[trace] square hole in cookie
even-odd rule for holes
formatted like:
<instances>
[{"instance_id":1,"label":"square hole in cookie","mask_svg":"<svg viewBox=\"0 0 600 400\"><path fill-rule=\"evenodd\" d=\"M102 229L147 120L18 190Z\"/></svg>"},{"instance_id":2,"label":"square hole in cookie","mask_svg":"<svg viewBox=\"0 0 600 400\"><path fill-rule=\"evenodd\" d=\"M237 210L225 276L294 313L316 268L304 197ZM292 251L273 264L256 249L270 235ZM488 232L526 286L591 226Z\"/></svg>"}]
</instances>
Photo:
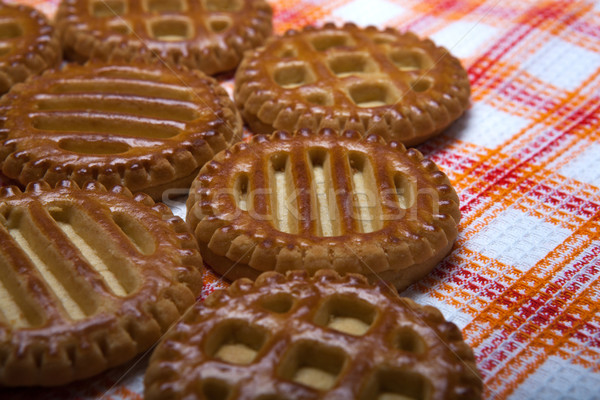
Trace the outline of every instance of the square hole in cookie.
<instances>
[{"instance_id":1,"label":"square hole in cookie","mask_svg":"<svg viewBox=\"0 0 600 400\"><path fill-rule=\"evenodd\" d=\"M351 99L357 106L365 108L384 106L396 103L400 96L395 88L391 83L377 82L364 82L351 86L348 91Z\"/></svg>"},{"instance_id":2,"label":"square hole in cookie","mask_svg":"<svg viewBox=\"0 0 600 400\"><path fill-rule=\"evenodd\" d=\"M376 72L378 69L375 63L370 57L368 53L344 53L340 54L336 54L332 56L327 60L329 67L334 74L341 77L361 73L369 73Z\"/></svg>"},{"instance_id":3,"label":"square hole in cookie","mask_svg":"<svg viewBox=\"0 0 600 400\"><path fill-rule=\"evenodd\" d=\"M279 51L276 55L280 58L291 58L296 57L298 53L296 48L292 45L287 45L289 46L285 46L281 49Z\"/></svg>"},{"instance_id":4,"label":"square hole in cookie","mask_svg":"<svg viewBox=\"0 0 600 400\"><path fill-rule=\"evenodd\" d=\"M318 88L310 87L305 90L301 90L301 95L308 103L319 106L330 106L334 104L334 99L332 93L328 91Z\"/></svg>"},{"instance_id":5,"label":"square hole in cookie","mask_svg":"<svg viewBox=\"0 0 600 400\"><path fill-rule=\"evenodd\" d=\"M394 191L396 195L397 205L402 209L407 209L413 206L416 199L416 183L412 178L403 172L397 171L394 176Z\"/></svg>"},{"instance_id":6,"label":"square hole in cookie","mask_svg":"<svg viewBox=\"0 0 600 400\"><path fill-rule=\"evenodd\" d=\"M290 63L277 66L274 71L273 76L274 81L280 86L286 89L293 88L312 83L315 81L314 74L307 64L303 62L296 62L294 63Z\"/></svg>"},{"instance_id":7,"label":"square hole in cookie","mask_svg":"<svg viewBox=\"0 0 600 400\"><path fill-rule=\"evenodd\" d=\"M433 85L433 79L430 78L425 76L421 76L416 79L410 82L410 86L413 91L418 92L424 92L430 89Z\"/></svg>"},{"instance_id":8,"label":"square hole in cookie","mask_svg":"<svg viewBox=\"0 0 600 400\"><path fill-rule=\"evenodd\" d=\"M231 389L229 385L225 382L219 379L213 378L208 378L201 381L199 387L200 385L198 392L202 393L206 399L215 400L224 400L228 399L231 393Z\"/></svg>"},{"instance_id":9,"label":"square hole in cookie","mask_svg":"<svg viewBox=\"0 0 600 400\"><path fill-rule=\"evenodd\" d=\"M359 398L361 400L424 400L430 398L431 387L429 381L424 377L417 373L400 369L382 368L377 371L369 380Z\"/></svg>"},{"instance_id":10,"label":"square hole in cookie","mask_svg":"<svg viewBox=\"0 0 600 400\"><path fill-rule=\"evenodd\" d=\"M318 342L310 341L301 341L294 344L285 354L278 370L279 375L283 378L319 390L328 390L335 386L338 377L346 362L346 354L340 349L335 347L331 347Z\"/></svg>"},{"instance_id":11,"label":"square hole in cookie","mask_svg":"<svg viewBox=\"0 0 600 400\"><path fill-rule=\"evenodd\" d=\"M243 4L243 0L204 0L203 3L205 10L213 12L231 12L238 11L242 8Z\"/></svg>"},{"instance_id":12,"label":"square hole in cookie","mask_svg":"<svg viewBox=\"0 0 600 400\"><path fill-rule=\"evenodd\" d=\"M15 22L7 21L0 23L0 40L5 40L14 39L23 36L23 31L20 25Z\"/></svg>"},{"instance_id":13,"label":"square hole in cookie","mask_svg":"<svg viewBox=\"0 0 600 400\"><path fill-rule=\"evenodd\" d=\"M390 34L382 33L378 33L374 35L373 35L371 39L376 44L381 45L386 44L390 44L394 43L398 40L396 36Z\"/></svg>"},{"instance_id":14,"label":"square hole in cookie","mask_svg":"<svg viewBox=\"0 0 600 400\"><path fill-rule=\"evenodd\" d=\"M389 58L400 70L409 71L427 69L431 68L433 66L433 62L429 56L426 53L419 49L409 49L401 48L393 50L389 54Z\"/></svg>"},{"instance_id":15,"label":"square hole in cookie","mask_svg":"<svg viewBox=\"0 0 600 400\"><path fill-rule=\"evenodd\" d=\"M403 326L395 333L394 340L394 344L396 348L404 352L408 352L418 354L423 354L425 351L426 345L422 337L415 331L411 327Z\"/></svg>"},{"instance_id":16,"label":"square hole in cookie","mask_svg":"<svg viewBox=\"0 0 600 400\"><path fill-rule=\"evenodd\" d=\"M354 43L350 36L347 34L339 32L325 32L314 36L310 41L314 49L318 51L326 51L332 48L348 47L354 45Z\"/></svg>"},{"instance_id":17,"label":"square hole in cookie","mask_svg":"<svg viewBox=\"0 0 600 400\"><path fill-rule=\"evenodd\" d=\"M377 313L375 307L369 303L356 297L352 297L339 295L335 295L325 299L314 316L314 321L317 325L326 326L332 329L345 333L357 336L362 336L368 331L374 320Z\"/></svg>"},{"instance_id":18,"label":"square hole in cookie","mask_svg":"<svg viewBox=\"0 0 600 400\"><path fill-rule=\"evenodd\" d=\"M145 11L160 13L171 12L181 12L186 11L187 7L187 0L144 0L144 7Z\"/></svg>"},{"instance_id":19,"label":"square hole in cookie","mask_svg":"<svg viewBox=\"0 0 600 400\"><path fill-rule=\"evenodd\" d=\"M281 293L271 294L260 299L259 303L261 307L271 312L279 314L283 314L288 312L292 307L294 303L294 300L291 294L282 292Z\"/></svg>"},{"instance_id":20,"label":"square hole in cookie","mask_svg":"<svg viewBox=\"0 0 600 400\"><path fill-rule=\"evenodd\" d=\"M266 341L267 337L267 333L264 329L242 320L226 320L211 331L205 343L205 353L210 356L232 364L245 365L252 363Z\"/></svg>"},{"instance_id":21,"label":"square hole in cookie","mask_svg":"<svg viewBox=\"0 0 600 400\"><path fill-rule=\"evenodd\" d=\"M164 41L183 41L191 38L193 31L191 22L186 18L157 18L150 22L149 31L150 36L157 40Z\"/></svg>"},{"instance_id":22,"label":"square hole in cookie","mask_svg":"<svg viewBox=\"0 0 600 400\"><path fill-rule=\"evenodd\" d=\"M121 16L125 14L127 10L127 5L125 0L99 0L90 3L90 15L97 18L103 18L110 17Z\"/></svg>"},{"instance_id":23,"label":"square hole in cookie","mask_svg":"<svg viewBox=\"0 0 600 400\"><path fill-rule=\"evenodd\" d=\"M228 29L232 26L232 20L225 16L220 17L212 17L207 20L207 26L209 30L215 33L219 33L223 32Z\"/></svg>"}]
</instances>

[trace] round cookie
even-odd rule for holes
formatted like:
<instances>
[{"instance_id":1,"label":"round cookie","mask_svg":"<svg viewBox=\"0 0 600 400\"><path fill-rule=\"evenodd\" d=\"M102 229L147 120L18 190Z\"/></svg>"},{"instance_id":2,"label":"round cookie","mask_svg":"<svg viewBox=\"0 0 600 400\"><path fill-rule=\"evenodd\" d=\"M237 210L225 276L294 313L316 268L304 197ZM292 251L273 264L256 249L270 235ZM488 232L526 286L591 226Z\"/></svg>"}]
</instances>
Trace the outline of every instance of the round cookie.
<instances>
[{"instance_id":1,"label":"round cookie","mask_svg":"<svg viewBox=\"0 0 600 400\"><path fill-rule=\"evenodd\" d=\"M379 30L374 27L360 28L353 24L346 24L342 27L327 24L320 28L307 27L300 31L290 30L282 36L270 38L265 45L246 54L235 75L235 101L250 129L256 133L271 134L275 129L292 131L302 128L319 129L323 128L356 130L364 135L377 134L388 140L400 141L407 146L416 145L439 133L462 114L468 105L470 93L469 79L459 60L429 40L423 40L411 33L401 33L391 28Z\"/></svg>"},{"instance_id":2,"label":"round cookie","mask_svg":"<svg viewBox=\"0 0 600 400\"><path fill-rule=\"evenodd\" d=\"M446 321L440 311L430 306L421 306L406 298L400 298L385 287L369 285L364 277L352 274L342 278L332 271L320 271L312 279L303 271L294 271L285 275L269 272L262 275L255 282L245 279L235 281L229 289L214 292L202 303L197 304L166 334L153 353L145 377L145 398L149 400L195 398L238 400L337 399L371 400L376 399L481 399L482 384L472 351L455 325Z\"/></svg>"},{"instance_id":3,"label":"round cookie","mask_svg":"<svg viewBox=\"0 0 600 400\"><path fill-rule=\"evenodd\" d=\"M165 204L155 203L145 194L132 195L127 189L118 186L109 191L97 183L91 183L80 189L73 181L63 181L54 190L44 182L30 184L24 193L15 187L2 188L0 192L0 386L54 386L89 377L131 359L154 344L161 336L194 302L202 286L202 260L193 237L184 222L173 215Z\"/></svg>"},{"instance_id":4,"label":"round cookie","mask_svg":"<svg viewBox=\"0 0 600 400\"><path fill-rule=\"evenodd\" d=\"M104 60L119 59L129 60L140 57L157 58L172 65L184 65L193 69L198 69L210 75L235 70L242 58L243 52L262 44L272 31L272 9L265 0L62 0L57 12L56 22L66 56L74 60L83 61L93 58L99 58Z\"/></svg>"},{"instance_id":5,"label":"round cookie","mask_svg":"<svg viewBox=\"0 0 600 400\"><path fill-rule=\"evenodd\" d=\"M339 132L325 129L317 133L302 129L294 135L281 131L269 136L256 135L250 143L239 143L220 153L203 167L192 186L187 204L187 221L197 237L204 260L220 274L232 280L244 277L255 279L262 271L303 269L313 273L320 269L332 269L340 273L355 272L363 274L373 281L384 279L401 290L428 273L450 251L457 236L457 225L460 219L459 200L446 175L414 149L407 150L397 142L386 143L375 134L364 138L354 131Z\"/></svg>"},{"instance_id":6,"label":"round cookie","mask_svg":"<svg viewBox=\"0 0 600 400\"><path fill-rule=\"evenodd\" d=\"M36 75L48 68L58 66L62 59L61 48L53 27L49 23L46 17L40 12L30 7L23 5L10 5L0 1L0 95L6 93L14 84L25 81L29 76Z\"/></svg>"},{"instance_id":7,"label":"round cookie","mask_svg":"<svg viewBox=\"0 0 600 400\"><path fill-rule=\"evenodd\" d=\"M90 180L96 180L108 187L119 184L135 192L142 191L159 200L167 189L186 190L202 166L216 154L241 138L241 117L226 92L212 77L182 68L169 67L157 62L152 64L125 62L91 62L84 65L70 64L59 70L50 70L37 79L16 86L0 100L0 115L3 119L0 134L0 168L5 175L23 184L42 179L53 185L64 179L71 179L81 185Z\"/></svg>"}]
</instances>

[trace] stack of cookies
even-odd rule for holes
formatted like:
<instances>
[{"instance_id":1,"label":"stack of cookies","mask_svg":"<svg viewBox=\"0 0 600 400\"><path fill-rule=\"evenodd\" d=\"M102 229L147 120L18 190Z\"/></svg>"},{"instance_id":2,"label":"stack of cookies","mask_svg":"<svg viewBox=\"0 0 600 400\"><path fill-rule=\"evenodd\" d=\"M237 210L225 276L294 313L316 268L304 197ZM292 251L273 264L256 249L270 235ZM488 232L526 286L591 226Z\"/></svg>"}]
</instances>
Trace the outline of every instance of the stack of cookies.
<instances>
[{"instance_id":1,"label":"stack of cookies","mask_svg":"<svg viewBox=\"0 0 600 400\"><path fill-rule=\"evenodd\" d=\"M473 354L457 328L432 307L421 306L396 294L427 274L452 250L460 217L458 196L444 173L412 147L440 133L466 110L470 92L467 74L458 60L430 41L392 29L326 24L272 37L272 10L265 0L61 0L54 27L38 11L0 4L0 108L0 171L15 183L0 192L0 386L55 386L92 376L129 360L158 342L144 381L147 398L264 399L419 399L480 398L482 387ZM209 268L233 284L199 302L205 261ZM168 192L189 190L186 224L160 202ZM234 101L211 75L235 73ZM254 136L242 141L244 121Z\"/></svg>"}]
</instances>

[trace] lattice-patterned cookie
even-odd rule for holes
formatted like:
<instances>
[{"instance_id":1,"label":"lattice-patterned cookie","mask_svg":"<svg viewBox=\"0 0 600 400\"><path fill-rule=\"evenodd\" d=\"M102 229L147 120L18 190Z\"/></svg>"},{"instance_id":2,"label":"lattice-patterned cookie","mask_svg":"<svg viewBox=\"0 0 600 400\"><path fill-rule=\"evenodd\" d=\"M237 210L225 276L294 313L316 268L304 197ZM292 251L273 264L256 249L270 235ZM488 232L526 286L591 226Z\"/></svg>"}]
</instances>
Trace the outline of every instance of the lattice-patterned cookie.
<instances>
[{"instance_id":1,"label":"lattice-patterned cookie","mask_svg":"<svg viewBox=\"0 0 600 400\"><path fill-rule=\"evenodd\" d=\"M199 69L210 75L235 69L241 60L244 51L262 44L272 31L272 11L266 0L63 0L59 7L56 20L66 57L81 61L92 58L111 59L130 59L140 57L157 58L175 65L184 65L194 69Z\"/></svg>"},{"instance_id":2,"label":"lattice-patterned cookie","mask_svg":"<svg viewBox=\"0 0 600 400\"><path fill-rule=\"evenodd\" d=\"M219 273L232 280L242 277L256 278L262 271L304 269L313 273L320 269L333 269L339 272L359 272L373 280L385 279L401 290L429 272L450 250L457 235L457 225L460 218L459 200L446 175L414 149L406 151L403 145L393 142L388 145L375 134L364 138L352 131L340 132L324 130L318 134L300 130L293 136L282 131L270 136L255 136L250 144L240 143L220 153L202 169L192 186L187 205L187 220L198 240L204 260Z\"/></svg>"},{"instance_id":3,"label":"lattice-patterned cookie","mask_svg":"<svg viewBox=\"0 0 600 400\"><path fill-rule=\"evenodd\" d=\"M468 104L470 89L467 73L456 58L429 40L422 40L410 33L400 33L391 28L381 31L373 27L359 28L350 23L338 28L330 23L321 28L308 27L301 31L290 30L283 36L269 39L264 46L248 53L236 72L235 83L235 101L253 132L269 134L278 129L289 130L308 128L352 129L365 134L378 134L386 139L399 141L408 146L418 144L439 133L462 114Z\"/></svg>"},{"instance_id":4,"label":"lattice-patterned cookie","mask_svg":"<svg viewBox=\"0 0 600 400\"><path fill-rule=\"evenodd\" d=\"M159 63L148 65L122 62L107 64L99 62L83 65L71 64L60 70L47 71L43 76L13 88L0 102L0 165L5 175L23 184L42 179L53 185L64 179L73 179L80 185L90 180L98 180L107 187L120 184L135 192L143 191L159 200L164 190L171 188L187 189L202 165L233 142L241 139L241 117L224 89L214 80L201 73L165 66Z\"/></svg>"},{"instance_id":5,"label":"lattice-patterned cookie","mask_svg":"<svg viewBox=\"0 0 600 400\"><path fill-rule=\"evenodd\" d=\"M10 5L0 2L0 95L6 93L14 84L25 81L29 76L36 75L48 68L58 66L62 59L61 48L56 34L53 28L42 13L30 7L22 5Z\"/></svg>"},{"instance_id":6,"label":"lattice-patterned cookie","mask_svg":"<svg viewBox=\"0 0 600 400\"><path fill-rule=\"evenodd\" d=\"M0 193L0 385L12 386L35 385L57 385L88 377L127 361L148 348L193 304L201 288L202 261L193 236L181 218L174 217L166 205L154 202L145 194L132 195L127 189L118 186L109 191L97 183L91 183L81 189L71 181L63 181L53 190L44 182L30 184L24 193L15 187L2 189Z\"/></svg>"},{"instance_id":7,"label":"lattice-patterned cookie","mask_svg":"<svg viewBox=\"0 0 600 400\"><path fill-rule=\"evenodd\" d=\"M370 286L364 277L352 274L342 278L332 271L321 271L312 279L299 270L284 275L272 272L261 275L254 283L246 279L238 280L229 289L216 291L202 303L198 303L165 336L153 353L145 378L145 398L149 400L195 398L222 400L354 399L359 400L398 400L481 399L482 385L472 351L455 325L445 320L439 310L430 306L421 306L406 298L401 298L383 286Z\"/></svg>"}]
</instances>

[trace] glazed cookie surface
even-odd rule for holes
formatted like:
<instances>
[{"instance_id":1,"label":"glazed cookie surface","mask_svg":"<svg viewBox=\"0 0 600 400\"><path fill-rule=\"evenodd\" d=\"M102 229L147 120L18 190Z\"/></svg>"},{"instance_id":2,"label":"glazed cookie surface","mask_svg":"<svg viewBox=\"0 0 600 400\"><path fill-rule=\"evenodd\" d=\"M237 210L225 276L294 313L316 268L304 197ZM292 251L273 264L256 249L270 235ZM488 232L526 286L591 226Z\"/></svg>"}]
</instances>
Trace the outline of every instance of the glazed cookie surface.
<instances>
[{"instance_id":1,"label":"glazed cookie surface","mask_svg":"<svg viewBox=\"0 0 600 400\"><path fill-rule=\"evenodd\" d=\"M292 131L302 128L352 129L364 134L377 134L388 140L400 141L407 146L416 145L439 133L462 114L469 104L470 88L467 73L456 58L430 40L423 40L411 33L401 33L391 28L379 30L374 27L360 28L352 24L337 27L331 23L320 28L308 27L300 31L291 30L281 37L270 38L265 45L246 54L235 75L235 101L249 127L256 133L271 134L275 129Z\"/></svg>"},{"instance_id":2,"label":"glazed cookie surface","mask_svg":"<svg viewBox=\"0 0 600 400\"><path fill-rule=\"evenodd\" d=\"M29 76L36 75L48 68L58 66L62 59L61 47L54 29L42 13L30 7L23 5L10 5L0 1L0 95L6 93L14 84L25 81Z\"/></svg>"},{"instance_id":3,"label":"glazed cookie surface","mask_svg":"<svg viewBox=\"0 0 600 400\"><path fill-rule=\"evenodd\" d=\"M184 65L193 69L198 69L210 75L233 70L238 66L244 51L262 44L272 31L272 10L266 0L63 0L58 9L56 21L66 56L74 60L83 61L93 58L129 60L136 57L158 58L173 65Z\"/></svg>"},{"instance_id":4,"label":"glazed cookie surface","mask_svg":"<svg viewBox=\"0 0 600 400\"><path fill-rule=\"evenodd\" d=\"M231 280L243 277L255 279L262 271L303 269L313 273L319 269L332 269L341 273L360 272L373 280L386 280L401 290L426 274L450 251L457 236L457 225L460 218L457 195L445 174L414 149L407 150L397 142L386 143L375 134L363 139L357 132L324 130L318 133L302 130L293 135L281 131L269 136L255 136L250 143L239 143L220 153L203 167L192 186L187 204L187 221L197 237L203 259L220 274Z\"/></svg>"},{"instance_id":5,"label":"glazed cookie surface","mask_svg":"<svg viewBox=\"0 0 600 400\"><path fill-rule=\"evenodd\" d=\"M481 399L482 385L471 348L464 342L460 330L453 324L446 321L440 311L430 306L421 306L406 298L401 298L383 286L370 286L364 277L352 274L342 278L332 271L321 271L311 278L305 272L294 271L285 275L267 271L254 282L246 279L235 281L229 289L216 291L202 303L198 303L165 336L152 355L145 379L145 399L225 399L229 400L346 399L366 400L379 399Z\"/></svg>"},{"instance_id":6,"label":"glazed cookie surface","mask_svg":"<svg viewBox=\"0 0 600 400\"><path fill-rule=\"evenodd\" d=\"M40 77L13 88L0 102L0 166L5 175L23 184L42 179L53 185L64 179L73 179L80 185L90 180L96 180L108 187L119 184L127 187L134 192L143 191L158 200L167 189L186 190L202 165L232 143L241 139L241 118L225 90L213 79L203 74L160 64L112 63L95 62L83 65L71 64L60 70L50 70Z\"/></svg>"},{"instance_id":7,"label":"glazed cookie surface","mask_svg":"<svg viewBox=\"0 0 600 400\"><path fill-rule=\"evenodd\" d=\"M202 260L195 241L184 221L174 216L165 204L155 203L145 194L132 195L126 188L118 186L109 191L97 183L91 183L80 189L73 181L63 181L53 190L45 182L31 183L24 193L15 187L3 188L0 193L0 386L54 386L89 377L128 360L153 345L167 329L195 300L202 286Z\"/></svg>"}]
</instances>

